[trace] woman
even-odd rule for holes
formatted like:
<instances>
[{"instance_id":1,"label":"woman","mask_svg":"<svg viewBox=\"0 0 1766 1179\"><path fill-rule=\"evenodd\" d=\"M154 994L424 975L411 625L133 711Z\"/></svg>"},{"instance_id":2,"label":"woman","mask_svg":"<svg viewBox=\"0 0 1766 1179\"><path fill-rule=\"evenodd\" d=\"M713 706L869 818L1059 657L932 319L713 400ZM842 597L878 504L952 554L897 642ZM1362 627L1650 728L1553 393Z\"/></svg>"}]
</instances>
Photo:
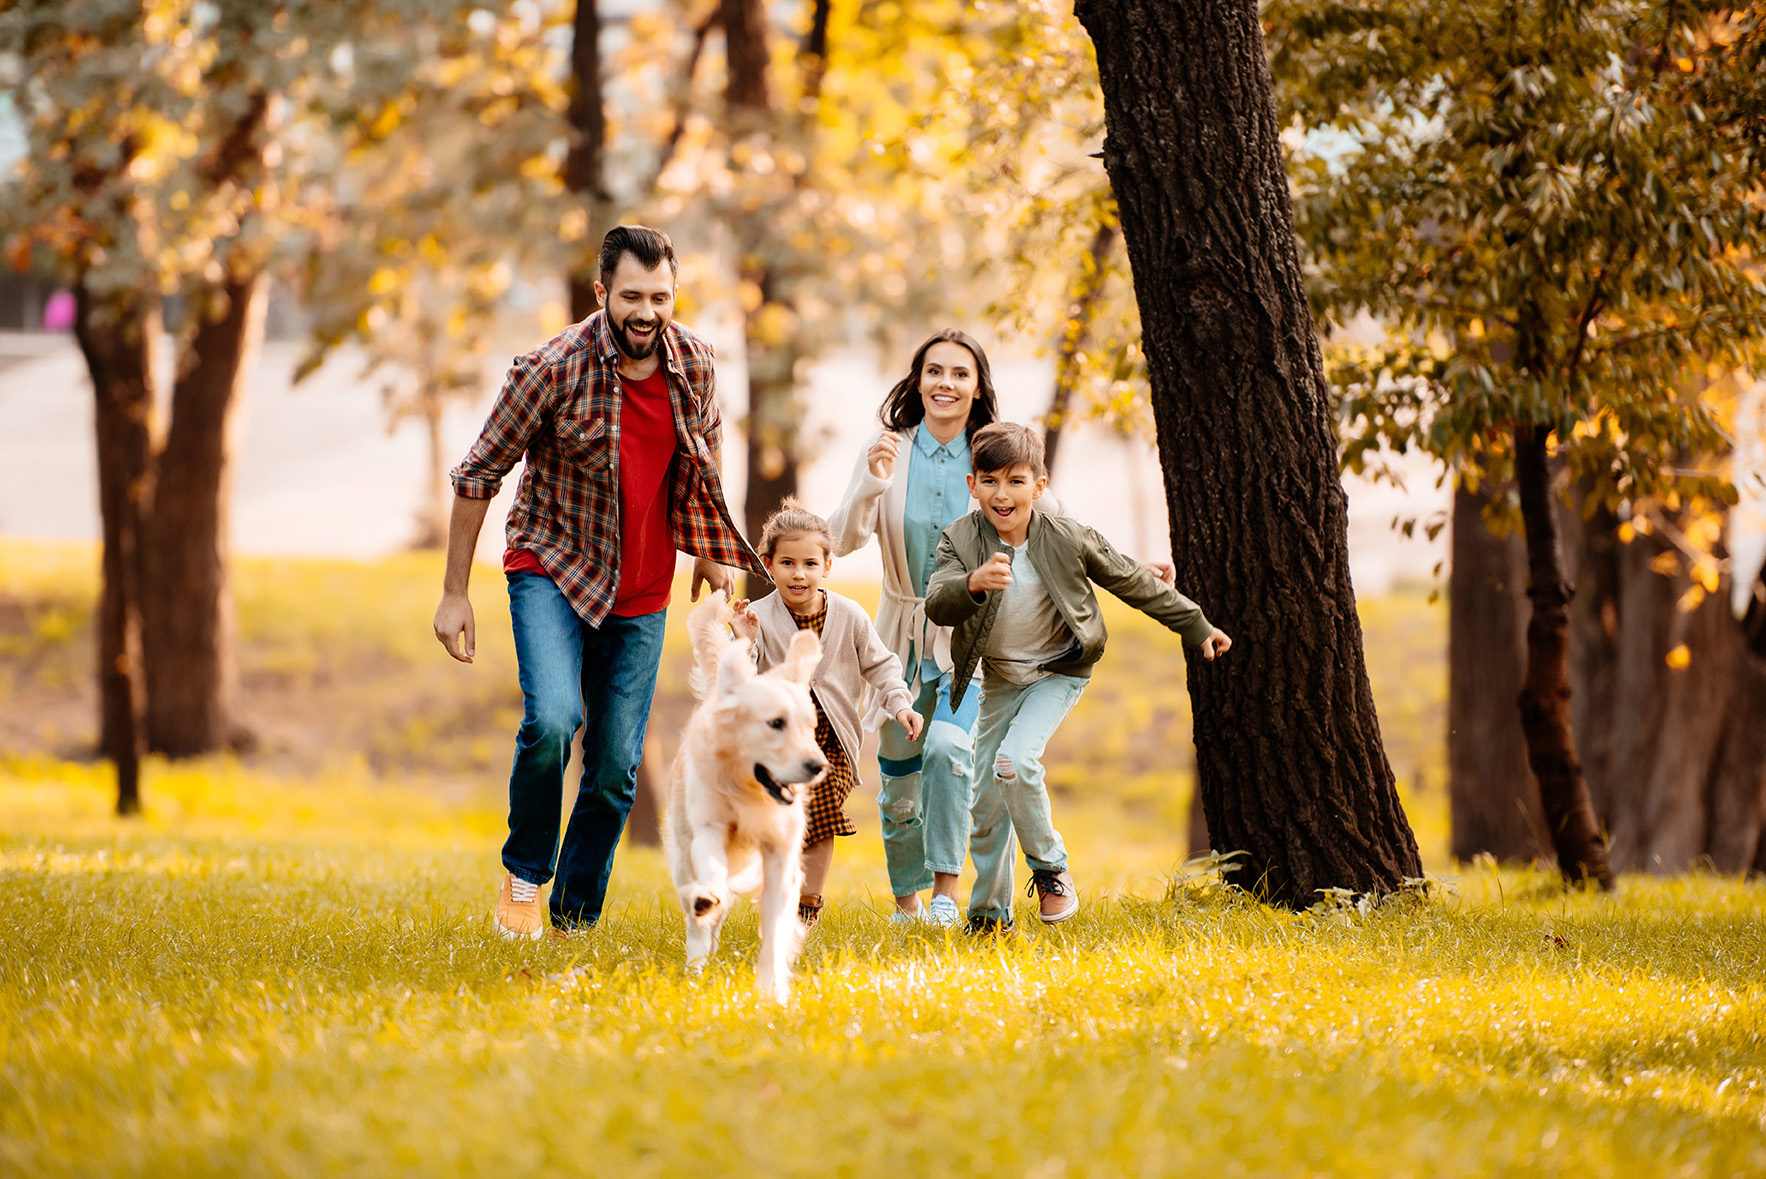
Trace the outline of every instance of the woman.
<instances>
[{"instance_id":1,"label":"woman","mask_svg":"<svg viewBox=\"0 0 1766 1179\"><path fill-rule=\"evenodd\" d=\"M967 692L959 709L951 710L950 630L926 622L924 596L943 529L972 509L966 479L970 472L969 436L997 418L997 401L986 353L969 335L949 328L932 335L915 352L908 374L892 388L879 413L883 429L866 444L839 508L829 517L837 557L858 550L875 534L883 554L884 587L875 625L884 642L899 657L924 728L915 740L874 701L865 723L879 728L880 808L888 869L901 920L922 917L941 927L958 924L957 883L966 851L974 856L977 873L968 911L971 930L1009 928L1016 843L1008 821L970 831L973 749L979 693ZM931 903L922 907L919 892L932 887Z\"/></svg>"}]
</instances>

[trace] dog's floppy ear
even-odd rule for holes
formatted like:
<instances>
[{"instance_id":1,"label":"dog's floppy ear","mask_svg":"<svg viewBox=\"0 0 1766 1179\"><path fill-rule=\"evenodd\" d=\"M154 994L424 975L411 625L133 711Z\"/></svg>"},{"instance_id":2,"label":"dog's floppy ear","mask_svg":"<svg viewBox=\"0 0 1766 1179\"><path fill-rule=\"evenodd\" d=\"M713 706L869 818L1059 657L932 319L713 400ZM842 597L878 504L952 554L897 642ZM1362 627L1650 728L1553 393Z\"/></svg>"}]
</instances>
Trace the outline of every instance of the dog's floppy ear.
<instances>
[{"instance_id":1,"label":"dog's floppy ear","mask_svg":"<svg viewBox=\"0 0 1766 1179\"><path fill-rule=\"evenodd\" d=\"M743 640L736 640L728 643L718 658L717 693L720 698L730 698L755 676L753 644Z\"/></svg>"},{"instance_id":2,"label":"dog's floppy ear","mask_svg":"<svg viewBox=\"0 0 1766 1179\"><path fill-rule=\"evenodd\" d=\"M822 651L820 640L813 630L799 629L793 638L781 668L781 676L808 686L820 660Z\"/></svg>"}]
</instances>

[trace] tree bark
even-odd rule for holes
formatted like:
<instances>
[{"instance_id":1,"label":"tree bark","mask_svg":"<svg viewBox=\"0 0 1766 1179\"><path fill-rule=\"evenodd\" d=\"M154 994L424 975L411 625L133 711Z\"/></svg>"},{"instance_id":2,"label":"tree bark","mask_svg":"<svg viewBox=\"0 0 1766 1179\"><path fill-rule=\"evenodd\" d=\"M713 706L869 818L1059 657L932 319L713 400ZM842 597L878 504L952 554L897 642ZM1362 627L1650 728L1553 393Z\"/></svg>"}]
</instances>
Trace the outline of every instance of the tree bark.
<instances>
[{"instance_id":1,"label":"tree bark","mask_svg":"<svg viewBox=\"0 0 1766 1179\"><path fill-rule=\"evenodd\" d=\"M1564 573L1548 454L1549 427L1521 425L1514 430L1516 476L1525 530L1529 577L1528 594L1532 607L1527 630L1528 658L1519 705L1529 764L1538 783L1541 803L1563 876L1572 881L1592 880L1605 890L1614 887L1605 841L1598 826L1577 752L1570 711L1569 652L1569 609L1571 590Z\"/></svg>"},{"instance_id":2,"label":"tree bark","mask_svg":"<svg viewBox=\"0 0 1766 1179\"><path fill-rule=\"evenodd\" d=\"M1572 687L1577 737L1595 810L1610 835L1609 858L1615 871L1679 872L1704 861L1726 871L1746 871L1760 835L1762 774L1766 771L1766 661L1750 644L1750 631L1730 616L1728 579L1689 612L1678 607L1693 583L1684 571L1671 575L1656 570L1655 563L1676 550L1656 533L1619 542L1617 518L1604 510L1574 522L1577 579L1583 585L1572 606ZM1671 667L1669 654L1684 646L1687 665Z\"/></svg>"},{"instance_id":3,"label":"tree bark","mask_svg":"<svg viewBox=\"0 0 1766 1179\"><path fill-rule=\"evenodd\" d=\"M117 769L117 814L130 816L140 811L139 766L145 747L146 682L142 651L141 560L145 522L154 491L150 428L161 317L157 300L107 299L94 295L83 282L77 285L75 334L94 386L97 456L102 537L102 586L98 620L98 673L103 751Z\"/></svg>"},{"instance_id":4,"label":"tree bark","mask_svg":"<svg viewBox=\"0 0 1766 1179\"><path fill-rule=\"evenodd\" d=\"M1116 196L1141 318L1179 582L1237 642L1232 652L1214 662L1188 660L1200 790L1214 847L1248 852L1239 882L1274 901L1303 908L1327 887L1385 894L1422 873L1416 843L1399 802L1368 683L1347 558L1346 503L1339 476L1332 413L1316 332L1304 292L1261 29L1253 0L1199 0L1181 5L1081 0L1075 10L1096 45L1108 131L1103 157Z\"/></svg>"},{"instance_id":5,"label":"tree bark","mask_svg":"<svg viewBox=\"0 0 1766 1179\"><path fill-rule=\"evenodd\" d=\"M1526 656L1526 621L1521 597L1526 581L1526 551L1518 536L1494 537L1482 518L1490 493L1456 486L1453 509L1449 595L1448 787L1450 810L1451 854L1463 862L1485 853L1499 860L1529 862L1551 854L1543 815L1525 754L1525 744L1515 703L1522 688Z\"/></svg>"},{"instance_id":6,"label":"tree bark","mask_svg":"<svg viewBox=\"0 0 1766 1179\"><path fill-rule=\"evenodd\" d=\"M573 86L566 116L574 134L562 174L566 189L577 196L588 215L590 241L598 240L598 230L611 203L605 180L604 160L606 129L599 46L601 24L597 0L578 0L573 21L572 72ZM592 287L597 277L595 255L591 255L568 274L571 318L580 323L599 307Z\"/></svg>"},{"instance_id":7,"label":"tree bark","mask_svg":"<svg viewBox=\"0 0 1766 1179\"><path fill-rule=\"evenodd\" d=\"M1045 466L1052 479L1056 467L1056 456L1080 377L1081 359L1089 342L1097 305L1104 286L1106 264L1119 232L1115 224L1106 221L1098 225L1071 285L1069 306L1062 322L1058 345L1054 386L1044 428Z\"/></svg>"},{"instance_id":8,"label":"tree bark","mask_svg":"<svg viewBox=\"0 0 1766 1179\"><path fill-rule=\"evenodd\" d=\"M732 219L743 291L749 405L745 430L747 475L744 521L749 537L757 540L766 517L799 488L799 409L796 393L796 316L781 271L772 201L758 195ZM763 150L781 128L774 100L764 0L721 0L719 21L725 33L727 72L725 97L730 143L750 139ZM749 586L750 598L771 591L764 584Z\"/></svg>"},{"instance_id":9,"label":"tree bark","mask_svg":"<svg viewBox=\"0 0 1766 1179\"><path fill-rule=\"evenodd\" d=\"M192 362L174 383L171 425L159 463L158 485L148 531L143 599L148 700L147 718L149 747L175 757L211 752L243 738L237 716L236 619L230 584L230 515L233 456L241 406L263 336L268 279L262 274L226 281L212 293L219 304L198 328L192 344Z\"/></svg>"}]
</instances>

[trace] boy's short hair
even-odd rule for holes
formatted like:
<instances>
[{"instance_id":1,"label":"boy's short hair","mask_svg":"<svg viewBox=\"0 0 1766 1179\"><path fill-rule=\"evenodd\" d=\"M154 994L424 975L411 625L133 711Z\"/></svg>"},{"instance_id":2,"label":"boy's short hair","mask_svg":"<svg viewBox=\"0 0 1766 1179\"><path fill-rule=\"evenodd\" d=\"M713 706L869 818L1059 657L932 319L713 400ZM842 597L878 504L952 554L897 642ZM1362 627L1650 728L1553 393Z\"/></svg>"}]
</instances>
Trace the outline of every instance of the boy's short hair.
<instances>
[{"instance_id":1,"label":"boy's short hair","mask_svg":"<svg viewBox=\"0 0 1766 1179\"><path fill-rule=\"evenodd\" d=\"M1044 440L1038 432L1019 423L995 421L977 430L971 441L971 463L974 473L1004 472L1019 466L1028 467L1038 479L1046 475Z\"/></svg>"}]
</instances>

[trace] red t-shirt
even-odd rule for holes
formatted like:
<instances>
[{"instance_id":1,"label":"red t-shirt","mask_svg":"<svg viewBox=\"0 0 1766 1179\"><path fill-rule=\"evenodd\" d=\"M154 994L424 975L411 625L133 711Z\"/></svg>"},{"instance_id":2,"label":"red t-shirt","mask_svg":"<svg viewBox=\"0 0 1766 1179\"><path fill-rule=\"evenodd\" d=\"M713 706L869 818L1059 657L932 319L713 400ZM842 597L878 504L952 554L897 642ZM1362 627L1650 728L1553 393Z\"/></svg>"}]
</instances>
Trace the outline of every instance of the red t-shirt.
<instances>
[{"instance_id":1,"label":"red t-shirt","mask_svg":"<svg viewBox=\"0 0 1766 1179\"><path fill-rule=\"evenodd\" d=\"M621 376L622 393L618 460L620 517L618 586L612 612L623 617L635 617L666 609L670 598L676 553L668 513L668 477L678 445L666 371L661 365L650 377L640 380ZM510 549L504 554L503 571L545 573L536 556L529 550Z\"/></svg>"}]
</instances>

